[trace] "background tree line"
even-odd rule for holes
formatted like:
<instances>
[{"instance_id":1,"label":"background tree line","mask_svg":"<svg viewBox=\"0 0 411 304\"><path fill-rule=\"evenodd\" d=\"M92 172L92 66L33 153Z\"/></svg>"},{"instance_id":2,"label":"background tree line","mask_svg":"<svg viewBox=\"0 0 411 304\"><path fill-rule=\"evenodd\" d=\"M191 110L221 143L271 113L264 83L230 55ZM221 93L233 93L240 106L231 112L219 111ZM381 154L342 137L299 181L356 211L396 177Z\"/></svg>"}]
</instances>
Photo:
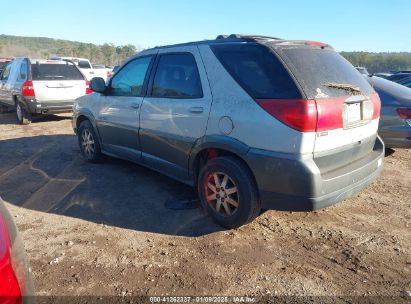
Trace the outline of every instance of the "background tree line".
<instances>
[{"instance_id":1,"label":"background tree line","mask_svg":"<svg viewBox=\"0 0 411 304\"><path fill-rule=\"evenodd\" d=\"M18 36L0 35L0 57L16 57L25 56L35 58L48 58L54 55L62 56L79 57L88 58L92 63L96 63L108 65L117 65L141 49L131 44L117 46L112 43L106 43L102 45L97 45L90 43L85 43L72 41L38 37L24 37Z\"/></svg>"},{"instance_id":2,"label":"background tree line","mask_svg":"<svg viewBox=\"0 0 411 304\"><path fill-rule=\"evenodd\" d=\"M397 71L404 70L411 70L411 52L387 53L380 53L358 52L341 52L341 56L342 55L355 66L359 66L366 67L370 73L383 72Z\"/></svg>"},{"instance_id":3,"label":"background tree line","mask_svg":"<svg viewBox=\"0 0 411 304\"><path fill-rule=\"evenodd\" d=\"M56 39L37 37L28 37L4 35L0 35L0 57L15 57L24 56L42 58L47 58L54 55L64 56L83 57L90 59L91 62L109 65L115 65L120 63L142 49L131 44L117 46L112 43L106 43L102 45L97 45L90 43L86 43ZM341 54L355 66L363 66L367 68L370 73L395 71L402 70L411 70L411 52L391 53L350 52L341 52Z\"/></svg>"}]
</instances>

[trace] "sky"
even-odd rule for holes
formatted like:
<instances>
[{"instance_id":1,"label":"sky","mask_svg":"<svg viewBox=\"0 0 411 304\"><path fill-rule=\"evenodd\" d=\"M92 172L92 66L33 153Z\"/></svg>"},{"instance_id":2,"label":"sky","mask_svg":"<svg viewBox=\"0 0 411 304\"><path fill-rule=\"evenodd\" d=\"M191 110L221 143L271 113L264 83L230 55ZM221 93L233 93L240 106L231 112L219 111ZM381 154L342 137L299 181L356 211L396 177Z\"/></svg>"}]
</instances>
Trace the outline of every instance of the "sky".
<instances>
[{"instance_id":1,"label":"sky","mask_svg":"<svg viewBox=\"0 0 411 304\"><path fill-rule=\"evenodd\" d=\"M111 42L117 45L133 44L142 48L214 38L218 35L235 33L246 34L255 34L278 37L286 39L299 39L319 41L331 44L339 51L354 51L389 52L411 51L410 21L411 17L411 0L285 0L281 1L271 0L158 0L147 1L131 0L78 0L62 1L40 0L0 0L7 2L7 10L0 19L0 34L23 36L46 37L101 44Z\"/></svg>"}]
</instances>

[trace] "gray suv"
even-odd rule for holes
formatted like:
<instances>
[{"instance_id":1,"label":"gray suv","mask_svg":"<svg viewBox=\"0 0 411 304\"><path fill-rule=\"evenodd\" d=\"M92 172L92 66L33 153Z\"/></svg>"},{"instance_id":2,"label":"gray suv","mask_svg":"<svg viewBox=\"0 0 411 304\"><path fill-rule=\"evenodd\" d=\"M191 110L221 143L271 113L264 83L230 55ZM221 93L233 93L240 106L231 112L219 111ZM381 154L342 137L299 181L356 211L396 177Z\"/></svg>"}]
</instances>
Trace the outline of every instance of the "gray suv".
<instances>
[{"instance_id":1,"label":"gray suv","mask_svg":"<svg viewBox=\"0 0 411 304\"><path fill-rule=\"evenodd\" d=\"M202 205L218 224L229 228L238 227L254 219L262 209L293 210L312 210L328 206L349 197L369 184L381 172L385 146L377 134L380 106L378 95L357 70L327 44L308 41L289 41L269 37L230 35L211 40L155 48L143 51L123 64L106 85L103 79L93 78L89 87L96 93L78 98L74 107L73 124L83 156L90 162L98 162L103 154L117 157L141 164L197 188Z\"/></svg>"}]
</instances>

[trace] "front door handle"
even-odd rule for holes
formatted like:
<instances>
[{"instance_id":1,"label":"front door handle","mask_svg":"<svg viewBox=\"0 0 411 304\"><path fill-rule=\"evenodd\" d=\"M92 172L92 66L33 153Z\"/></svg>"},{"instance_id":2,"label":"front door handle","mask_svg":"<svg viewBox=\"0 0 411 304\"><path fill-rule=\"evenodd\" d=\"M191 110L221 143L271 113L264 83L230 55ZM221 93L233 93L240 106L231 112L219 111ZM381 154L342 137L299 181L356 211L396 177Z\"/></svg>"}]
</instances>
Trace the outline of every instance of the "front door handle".
<instances>
[{"instance_id":1,"label":"front door handle","mask_svg":"<svg viewBox=\"0 0 411 304\"><path fill-rule=\"evenodd\" d=\"M203 107L191 107L190 109L189 107L189 112L194 113L203 113L204 109Z\"/></svg>"},{"instance_id":2,"label":"front door handle","mask_svg":"<svg viewBox=\"0 0 411 304\"><path fill-rule=\"evenodd\" d=\"M134 109L139 109L140 105L138 104L131 104L130 107Z\"/></svg>"}]
</instances>

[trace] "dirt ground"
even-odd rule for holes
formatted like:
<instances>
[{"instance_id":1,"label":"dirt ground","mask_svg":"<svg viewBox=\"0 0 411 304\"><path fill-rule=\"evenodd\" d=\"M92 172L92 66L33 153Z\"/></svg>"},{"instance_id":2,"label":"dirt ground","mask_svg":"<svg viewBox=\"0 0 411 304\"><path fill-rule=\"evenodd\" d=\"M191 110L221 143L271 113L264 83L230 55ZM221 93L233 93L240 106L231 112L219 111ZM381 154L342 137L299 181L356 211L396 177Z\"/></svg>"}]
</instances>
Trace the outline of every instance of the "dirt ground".
<instances>
[{"instance_id":1,"label":"dirt ground","mask_svg":"<svg viewBox=\"0 0 411 304\"><path fill-rule=\"evenodd\" d=\"M183 210L171 210L165 207L169 201L196 201L194 190L166 177L128 162L107 158L103 164L90 165L83 161L71 125L70 117L62 115L44 117L28 126L15 125L14 114L0 114L0 195L7 203L25 242L28 257L32 267L37 295L123 295L291 295L364 296L404 296L411 291L411 150L398 149L385 158L385 166L381 177L360 194L330 208L309 213L266 211L253 222L236 230L224 231L214 224L196 204L187 205L195 208Z\"/></svg>"}]
</instances>

